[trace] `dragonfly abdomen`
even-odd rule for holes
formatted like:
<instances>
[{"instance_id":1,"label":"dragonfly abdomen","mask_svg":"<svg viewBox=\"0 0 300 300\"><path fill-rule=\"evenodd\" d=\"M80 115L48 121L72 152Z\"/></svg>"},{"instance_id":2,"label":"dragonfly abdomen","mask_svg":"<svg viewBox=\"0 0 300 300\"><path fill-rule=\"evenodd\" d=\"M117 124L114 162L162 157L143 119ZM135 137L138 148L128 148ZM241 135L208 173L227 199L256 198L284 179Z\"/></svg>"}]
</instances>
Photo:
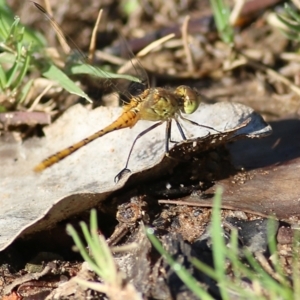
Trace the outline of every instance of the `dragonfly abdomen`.
<instances>
[{"instance_id":1,"label":"dragonfly abdomen","mask_svg":"<svg viewBox=\"0 0 300 300\"><path fill-rule=\"evenodd\" d=\"M139 117L135 109L124 112L120 117L111 124L103 129L84 139L50 156L37 165L34 169L35 172L39 172L47 168L60 161L66 157L73 153L87 144L113 131L118 130L124 128L131 127L135 125L139 118Z\"/></svg>"}]
</instances>

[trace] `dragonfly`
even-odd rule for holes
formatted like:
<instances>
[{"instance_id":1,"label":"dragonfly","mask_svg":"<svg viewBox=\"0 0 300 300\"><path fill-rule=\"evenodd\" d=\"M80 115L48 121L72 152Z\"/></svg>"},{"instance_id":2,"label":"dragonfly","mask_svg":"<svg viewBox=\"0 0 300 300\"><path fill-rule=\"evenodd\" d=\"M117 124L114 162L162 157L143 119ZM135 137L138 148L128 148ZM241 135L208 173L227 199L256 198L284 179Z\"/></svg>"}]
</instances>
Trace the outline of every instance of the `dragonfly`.
<instances>
[{"instance_id":1,"label":"dragonfly","mask_svg":"<svg viewBox=\"0 0 300 300\"><path fill-rule=\"evenodd\" d=\"M123 111L119 117L109 125L78 142L64 149L57 152L40 162L34 169L35 172L40 172L49 167L59 162L78 150L97 139L114 131L126 128L132 128L138 121L143 120L156 122L151 126L137 135L131 147L124 167L115 177L115 182L118 182L123 176L125 172L131 172L128 168L129 163L132 152L137 141L148 132L165 123L166 123L165 136L165 152L168 156L170 142L172 142L171 137L171 131L172 121L174 120L183 140L187 140L186 136L179 121L183 120L192 124L198 126L221 133L212 127L195 122L184 117L182 114L193 114L198 108L203 99L200 93L196 90L188 86L182 85L173 90L159 87L150 87L148 79L147 81L147 87L141 92L135 95L131 93L129 102L123 106ZM47 13L45 9L35 2L35 6L44 14L53 26L58 26L55 20ZM142 72L147 72L141 67Z\"/></svg>"}]
</instances>

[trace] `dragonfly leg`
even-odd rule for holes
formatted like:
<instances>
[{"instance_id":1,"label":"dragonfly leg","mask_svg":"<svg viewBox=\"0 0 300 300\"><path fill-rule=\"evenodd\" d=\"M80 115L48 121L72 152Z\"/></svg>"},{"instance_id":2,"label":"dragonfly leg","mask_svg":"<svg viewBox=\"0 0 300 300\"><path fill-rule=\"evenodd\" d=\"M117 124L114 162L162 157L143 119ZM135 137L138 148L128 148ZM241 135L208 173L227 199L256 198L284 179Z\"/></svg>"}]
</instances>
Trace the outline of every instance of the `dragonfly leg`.
<instances>
[{"instance_id":1,"label":"dragonfly leg","mask_svg":"<svg viewBox=\"0 0 300 300\"><path fill-rule=\"evenodd\" d=\"M183 139L183 140L187 140L187 139L184 133L181 125L177 119L175 119L177 127Z\"/></svg>"},{"instance_id":2,"label":"dragonfly leg","mask_svg":"<svg viewBox=\"0 0 300 300\"><path fill-rule=\"evenodd\" d=\"M170 121L167 121L166 132L166 153L170 152L169 151L169 143L178 143L178 141L175 141L171 139L171 130L172 120L168 120ZM176 123L176 124L181 135L183 140L187 140L187 139L184 133L181 124L177 121L179 120L175 119Z\"/></svg>"},{"instance_id":3,"label":"dragonfly leg","mask_svg":"<svg viewBox=\"0 0 300 300\"><path fill-rule=\"evenodd\" d=\"M194 125L205 128L216 131L216 132L221 133L222 133L221 131L217 130L212 127L206 125L200 124L198 124L198 123L183 117L182 114L180 117L184 120Z\"/></svg>"},{"instance_id":4,"label":"dragonfly leg","mask_svg":"<svg viewBox=\"0 0 300 300\"><path fill-rule=\"evenodd\" d=\"M169 151L169 142L173 142L171 140L171 129L172 121L170 120L168 120L166 126L165 141L165 150L167 154Z\"/></svg>"},{"instance_id":5,"label":"dragonfly leg","mask_svg":"<svg viewBox=\"0 0 300 300\"><path fill-rule=\"evenodd\" d=\"M140 133L135 139L130 149L126 163L124 168L116 175L114 179L115 183L117 183L121 178L124 174L126 172L130 172L130 170L128 168L129 160L132 153L134 147L137 141L137 140L150 131L154 129L165 122L166 121L163 121L156 123Z\"/></svg>"},{"instance_id":6,"label":"dragonfly leg","mask_svg":"<svg viewBox=\"0 0 300 300\"><path fill-rule=\"evenodd\" d=\"M166 155L167 157L172 158L169 153L169 142L175 143L179 143L176 141L171 140L171 128L172 120L170 120L167 122L166 131ZM181 125L177 119L175 119L176 124L179 131L181 135L183 140L187 140L187 139L184 133Z\"/></svg>"},{"instance_id":7,"label":"dragonfly leg","mask_svg":"<svg viewBox=\"0 0 300 300\"><path fill-rule=\"evenodd\" d=\"M169 142L176 144L180 142L176 141L173 141L171 138L171 126L172 122L170 122L170 126L168 122L167 125L166 137L170 137L168 138L170 139L166 138L166 140L169 144ZM187 140L187 139L179 122L177 121L179 120L175 120L177 127L183 140ZM166 152L168 152L167 148L166 146ZM169 125L169 129L168 127Z\"/></svg>"}]
</instances>

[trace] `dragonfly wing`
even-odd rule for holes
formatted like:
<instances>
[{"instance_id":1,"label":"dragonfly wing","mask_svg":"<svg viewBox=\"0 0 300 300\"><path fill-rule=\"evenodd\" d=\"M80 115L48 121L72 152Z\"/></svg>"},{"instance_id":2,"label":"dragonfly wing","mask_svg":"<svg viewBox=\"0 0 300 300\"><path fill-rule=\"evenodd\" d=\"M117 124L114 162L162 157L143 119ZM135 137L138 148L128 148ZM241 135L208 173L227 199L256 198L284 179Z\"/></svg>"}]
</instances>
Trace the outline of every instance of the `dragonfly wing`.
<instances>
[{"instance_id":1,"label":"dragonfly wing","mask_svg":"<svg viewBox=\"0 0 300 300\"><path fill-rule=\"evenodd\" d=\"M127 56L129 60L125 60L127 61L118 69L118 74L113 74L114 76L113 78L108 72L104 72L104 76L99 75L102 77L106 77L106 79L98 81L98 86L102 88L106 91L108 90L112 91L117 92L125 103L129 103L132 97L140 95L141 93L149 87L149 82L148 75L146 71L143 67L141 63L134 55L128 47L128 52ZM119 78L116 77L119 76Z\"/></svg>"},{"instance_id":2,"label":"dragonfly wing","mask_svg":"<svg viewBox=\"0 0 300 300\"><path fill-rule=\"evenodd\" d=\"M63 33L60 27L51 15L41 6L37 3L33 3L45 16L55 31L60 40L63 41L67 48L66 52L71 55L66 67L70 72L70 75L83 74L87 74L99 79L96 80L98 81L92 80L92 84L105 90L109 89L120 94L124 95L124 100L131 100L132 95L136 95L147 88L149 82L147 73L138 60L134 56L127 43L123 37L122 47L125 49L126 56L130 61L122 67L124 71L119 72L120 75L111 73L99 68L90 65L88 57L80 50L72 39ZM123 74L128 74L133 76L140 82L133 82L131 78L124 79ZM127 65L127 69L123 67ZM122 76L122 80L118 79Z\"/></svg>"},{"instance_id":3,"label":"dragonfly wing","mask_svg":"<svg viewBox=\"0 0 300 300\"><path fill-rule=\"evenodd\" d=\"M121 52L121 56L125 58L127 62L118 70L118 74L128 74L138 78L141 82L131 81L127 86L122 89L124 91L128 91L132 96L136 96L141 94L145 89L150 88L150 84L148 75L139 58L134 55L126 40L124 36L120 35Z\"/></svg>"}]
</instances>

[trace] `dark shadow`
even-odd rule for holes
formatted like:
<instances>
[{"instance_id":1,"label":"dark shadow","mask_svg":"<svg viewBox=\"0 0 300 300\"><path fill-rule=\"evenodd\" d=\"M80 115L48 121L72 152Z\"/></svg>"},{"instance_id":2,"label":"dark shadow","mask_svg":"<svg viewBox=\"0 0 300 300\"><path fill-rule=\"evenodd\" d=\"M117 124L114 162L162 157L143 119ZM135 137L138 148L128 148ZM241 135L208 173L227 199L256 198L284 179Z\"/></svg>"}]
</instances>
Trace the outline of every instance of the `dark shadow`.
<instances>
[{"instance_id":1,"label":"dark shadow","mask_svg":"<svg viewBox=\"0 0 300 300\"><path fill-rule=\"evenodd\" d=\"M271 165L282 164L299 157L300 155L300 120L295 119L283 120L270 123L274 132L270 136L260 139L246 139L235 142L227 146L232 156L232 160L235 166L242 166L248 170L253 169L270 166Z\"/></svg>"}]
</instances>

